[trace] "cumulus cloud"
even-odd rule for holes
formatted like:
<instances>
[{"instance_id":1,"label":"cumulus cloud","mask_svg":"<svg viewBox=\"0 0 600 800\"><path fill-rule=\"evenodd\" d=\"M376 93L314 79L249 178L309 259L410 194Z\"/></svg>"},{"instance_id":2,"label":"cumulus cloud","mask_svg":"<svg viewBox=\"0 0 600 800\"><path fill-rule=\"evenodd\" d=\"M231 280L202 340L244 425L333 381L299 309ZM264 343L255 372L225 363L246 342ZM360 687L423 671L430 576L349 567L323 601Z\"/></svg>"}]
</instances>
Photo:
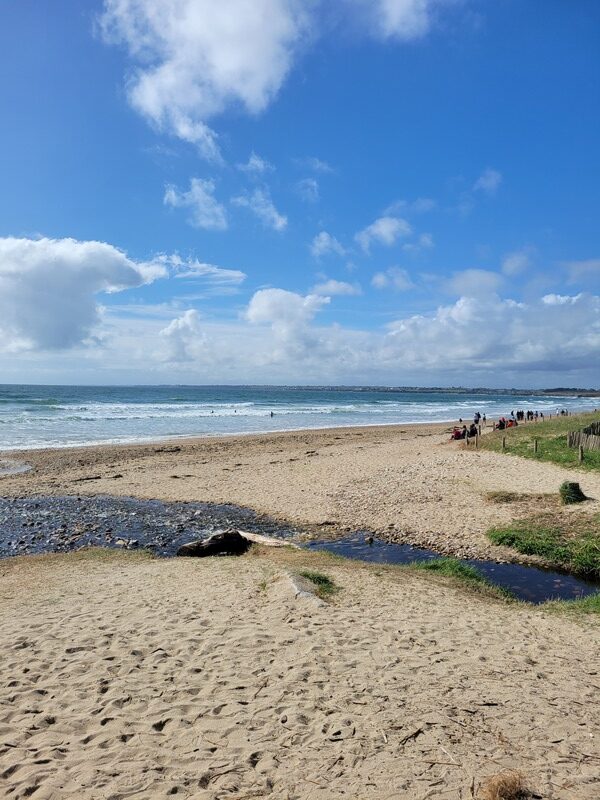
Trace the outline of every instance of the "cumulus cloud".
<instances>
[{"instance_id":1,"label":"cumulus cloud","mask_svg":"<svg viewBox=\"0 0 600 800\"><path fill-rule=\"evenodd\" d=\"M188 208L189 212L188 222L194 227L210 230L226 230L228 226L227 215L224 206L217 201L214 195L215 189L215 184L213 180L207 179L192 178L190 182L190 189L186 192L182 192L173 186L167 186L163 200L164 204L177 208Z\"/></svg>"},{"instance_id":2,"label":"cumulus cloud","mask_svg":"<svg viewBox=\"0 0 600 800\"><path fill-rule=\"evenodd\" d=\"M313 178L304 178L297 182L295 186L296 191L300 198L306 202L314 203L319 200L319 183Z\"/></svg>"},{"instance_id":3,"label":"cumulus cloud","mask_svg":"<svg viewBox=\"0 0 600 800\"><path fill-rule=\"evenodd\" d=\"M107 243L69 239L29 238L0 238L0 336L3 348L14 351L32 349L55 349L68 348L87 341L100 321L100 309L97 299L97 294L118 292L128 288L137 287L166 275L165 266L159 261L135 262L122 251Z\"/></svg>"},{"instance_id":4,"label":"cumulus cloud","mask_svg":"<svg viewBox=\"0 0 600 800\"><path fill-rule=\"evenodd\" d=\"M412 233L412 229L409 223L405 220L401 218L388 216L383 216L374 221L373 223L356 234L355 239L365 253L369 253L371 245L374 242L387 246L393 245L399 238L408 236Z\"/></svg>"},{"instance_id":5,"label":"cumulus cloud","mask_svg":"<svg viewBox=\"0 0 600 800\"><path fill-rule=\"evenodd\" d=\"M405 291L415 287L407 271L398 267L390 267L389 269L375 273L370 283L376 288L381 289L391 288L397 291Z\"/></svg>"},{"instance_id":6,"label":"cumulus cloud","mask_svg":"<svg viewBox=\"0 0 600 800\"><path fill-rule=\"evenodd\" d=\"M499 171L487 167L475 182L473 186L473 192L482 192L489 195L494 195L502 182L502 175Z\"/></svg>"},{"instance_id":7,"label":"cumulus cloud","mask_svg":"<svg viewBox=\"0 0 600 800\"><path fill-rule=\"evenodd\" d=\"M311 293L323 296L331 296L340 295L353 296L361 295L362 291L360 285L356 283L351 284L347 282L330 279L317 284L312 288Z\"/></svg>"},{"instance_id":8,"label":"cumulus cloud","mask_svg":"<svg viewBox=\"0 0 600 800\"><path fill-rule=\"evenodd\" d=\"M238 164L237 167L240 171L244 172L250 175L260 175L266 172L273 171L274 168L272 164L259 156L253 151L249 157L248 162L244 164Z\"/></svg>"},{"instance_id":9,"label":"cumulus cloud","mask_svg":"<svg viewBox=\"0 0 600 800\"><path fill-rule=\"evenodd\" d=\"M232 198L231 203L237 206L247 208L260 219L264 226L279 232L283 231L287 226L288 221L286 216L281 214L275 207L268 190L256 188L251 194L245 194Z\"/></svg>"},{"instance_id":10,"label":"cumulus cloud","mask_svg":"<svg viewBox=\"0 0 600 800\"><path fill-rule=\"evenodd\" d=\"M523 371L531 370L552 372L588 369L600 355L600 297L581 294L571 298L555 301L556 296L548 296L534 303L526 304L492 295L487 298L462 297L455 304L438 308L435 314L414 316L391 323L382 352L382 360L389 361L400 358L406 366L417 365L424 370L451 370L492 371L500 369L504 375L508 370Z\"/></svg>"},{"instance_id":11,"label":"cumulus cloud","mask_svg":"<svg viewBox=\"0 0 600 800\"><path fill-rule=\"evenodd\" d=\"M271 345L264 355L265 361L280 361L288 358L303 359L310 353L315 357L321 349L319 333L311 327L310 323L321 308L330 302L330 298L312 294L305 296L277 288L258 290L253 296L246 311L246 319L253 324L266 324L270 326L272 337Z\"/></svg>"},{"instance_id":12,"label":"cumulus cloud","mask_svg":"<svg viewBox=\"0 0 600 800\"><path fill-rule=\"evenodd\" d=\"M522 273L530 267L532 263L532 248L528 247L513 251L507 254L502 261L502 270L505 275L514 276Z\"/></svg>"},{"instance_id":13,"label":"cumulus cloud","mask_svg":"<svg viewBox=\"0 0 600 800\"><path fill-rule=\"evenodd\" d=\"M199 356L199 349L207 346L207 336L202 332L199 313L194 309L189 309L180 316L174 319L164 328L159 333L164 347L159 353L161 360L172 363L190 362Z\"/></svg>"},{"instance_id":14,"label":"cumulus cloud","mask_svg":"<svg viewBox=\"0 0 600 800\"><path fill-rule=\"evenodd\" d=\"M310 245L310 252L315 258L319 258L325 255L332 254L336 254L340 256L344 256L346 252L345 249L337 239L326 231L322 231L314 237Z\"/></svg>"},{"instance_id":15,"label":"cumulus cloud","mask_svg":"<svg viewBox=\"0 0 600 800\"><path fill-rule=\"evenodd\" d=\"M229 107L241 106L253 114L263 111L279 91L288 73L296 51L310 24L305 4L298 0L229 0L226 4L207 0L104 0L104 11L100 20L102 31L107 42L124 44L136 66L128 81L127 90L130 104L155 127L196 145L204 157L213 160L221 159L216 135L207 123Z\"/></svg>"}]
</instances>

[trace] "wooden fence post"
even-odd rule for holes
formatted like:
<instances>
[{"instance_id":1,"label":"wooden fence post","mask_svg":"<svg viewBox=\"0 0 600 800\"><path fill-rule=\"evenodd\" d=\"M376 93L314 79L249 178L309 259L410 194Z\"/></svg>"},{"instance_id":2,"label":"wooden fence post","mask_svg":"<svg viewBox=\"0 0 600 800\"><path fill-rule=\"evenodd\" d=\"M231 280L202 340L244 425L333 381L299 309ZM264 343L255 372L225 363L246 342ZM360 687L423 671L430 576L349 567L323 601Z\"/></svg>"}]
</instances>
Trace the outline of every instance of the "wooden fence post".
<instances>
[{"instance_id":1,"label":"wooden fence post","mask_svg":"<svg viewBox=\"0 0 600 800\"><path fill-rule=\"evenodd\" d=\"M502 450L505 451L506 449L506 438L504 435L502 438Z\"/></svg>"},{"instance_id":2,"label":"wooden fence post","mask_svg":"<svg viewBox=\"0 0 600 800\"><path fill-rule=\"evenodd\" d=\"M537 454L538 452L538 440L536 437L534 440L534 453Z\"/></svg>"},{"instance_id":3,"label":"wooden fence post","mask_svg":"<svg viewBox=\"0 0 600 800\"><path fill-rule=\"evenodd\" d=\"M578 460L581 464L584 460L584 450L583 445L579 445L578 456Z\"/></svg>"}]
</instances>

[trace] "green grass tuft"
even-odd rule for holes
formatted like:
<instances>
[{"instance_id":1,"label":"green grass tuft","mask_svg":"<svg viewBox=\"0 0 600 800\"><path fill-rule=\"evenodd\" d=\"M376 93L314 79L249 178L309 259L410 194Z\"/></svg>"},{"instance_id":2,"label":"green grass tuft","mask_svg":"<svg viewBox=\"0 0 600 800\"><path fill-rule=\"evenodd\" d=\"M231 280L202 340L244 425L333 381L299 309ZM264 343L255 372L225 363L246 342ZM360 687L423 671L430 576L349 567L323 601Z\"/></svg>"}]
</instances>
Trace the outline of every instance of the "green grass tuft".
<instances>
[{"instance_id":1,"label":"green grass tuft","mask_svg":"<svg viewBox=\"0 0 600 800\"><path fill-rule=\"evenodd\" d=\"M336 593L340 590L340 587L336 585L334 581L326 575L322 573L310 570L304 570L297 573L302 577L312 582L316 586L318 596L324 598L329 597Z\"/></svg>"},{"instance_id":2,"label":"green grass tuft","mask_svg":"<svg viewBox=\"0 0 600 800\"><path fill-rule=\"evenodd\" d=\"M565 530L566 522L562 523L531 519L517 520L506 526L492 528L488 533L488 537L494 544L507 546L527 555L537 555L556 565L587 578L600 579L600 534L596 517L587 520L589 528L584 527L574 535L569 536Z\"/></svg>"},{"instance_id":3,"label":"green grass tuft","mask_svg":"<svg viewBox=\"0 0 600 800\"><path fill-rule=\"evenodd\" d=\"M600 615L600 590L599 592L577 600L557 601L549 601L542 606L545 610L577 614L596 614Z\"/></svg>"},{"instance_id":4,"label":"green grass tuft","mask_svg":"<svg viewBox=\"0 0 600 800\"><path fill-rule=\"evenodd\" d=\"M407 566L411 569L433 572L454 579L472 589L482 590L504 599L515 599L510 591L496 585L489 581L475 568L455 558L437 558L429 560L415 561Z\"/></svg>"}]
</instances>

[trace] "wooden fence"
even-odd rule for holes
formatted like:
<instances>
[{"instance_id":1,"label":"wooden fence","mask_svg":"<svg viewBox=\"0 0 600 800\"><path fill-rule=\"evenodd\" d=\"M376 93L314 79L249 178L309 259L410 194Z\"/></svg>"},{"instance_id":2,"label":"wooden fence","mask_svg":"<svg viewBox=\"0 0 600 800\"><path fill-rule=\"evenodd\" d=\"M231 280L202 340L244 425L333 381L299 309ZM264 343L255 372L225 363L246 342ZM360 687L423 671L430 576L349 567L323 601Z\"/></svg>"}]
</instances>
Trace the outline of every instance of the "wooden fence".
<instances>
[{"instance_id":1,"label":"wooden fence","mask_svg":"<svg viewBox=\"0 0 600 800\"><path fill-rule=\"evenodd\" d=\"M568 433L568 446L574 448L582 446L586 450L596 450L600 451L600 422L595 422L580 430Z\"/></svg>"}]
</instances>

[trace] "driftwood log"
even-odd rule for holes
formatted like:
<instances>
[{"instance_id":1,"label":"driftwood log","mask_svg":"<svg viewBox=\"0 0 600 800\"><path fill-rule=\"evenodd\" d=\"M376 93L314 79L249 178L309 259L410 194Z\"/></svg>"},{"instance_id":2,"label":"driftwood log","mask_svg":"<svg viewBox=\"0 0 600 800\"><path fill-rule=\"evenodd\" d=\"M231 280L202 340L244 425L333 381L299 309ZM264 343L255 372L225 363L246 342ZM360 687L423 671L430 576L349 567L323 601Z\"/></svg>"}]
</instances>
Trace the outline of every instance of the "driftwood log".
<instances>
[{"instance_id":1,"label":"driftwood log","mask_svg":"<svg viewBox=\"0 0 600 800\"><path fill-rule=\"evenodd\" d=\"M261 544L266 546L277 547L285 546L289 543L277 539L239 530L229 529L231 530L220 531L203 540L192 541L181 546L177 552L176 556L195 557L203 557L219 555L240 555L246 552L252 544Z\"/></svg>"}]
</instances>

